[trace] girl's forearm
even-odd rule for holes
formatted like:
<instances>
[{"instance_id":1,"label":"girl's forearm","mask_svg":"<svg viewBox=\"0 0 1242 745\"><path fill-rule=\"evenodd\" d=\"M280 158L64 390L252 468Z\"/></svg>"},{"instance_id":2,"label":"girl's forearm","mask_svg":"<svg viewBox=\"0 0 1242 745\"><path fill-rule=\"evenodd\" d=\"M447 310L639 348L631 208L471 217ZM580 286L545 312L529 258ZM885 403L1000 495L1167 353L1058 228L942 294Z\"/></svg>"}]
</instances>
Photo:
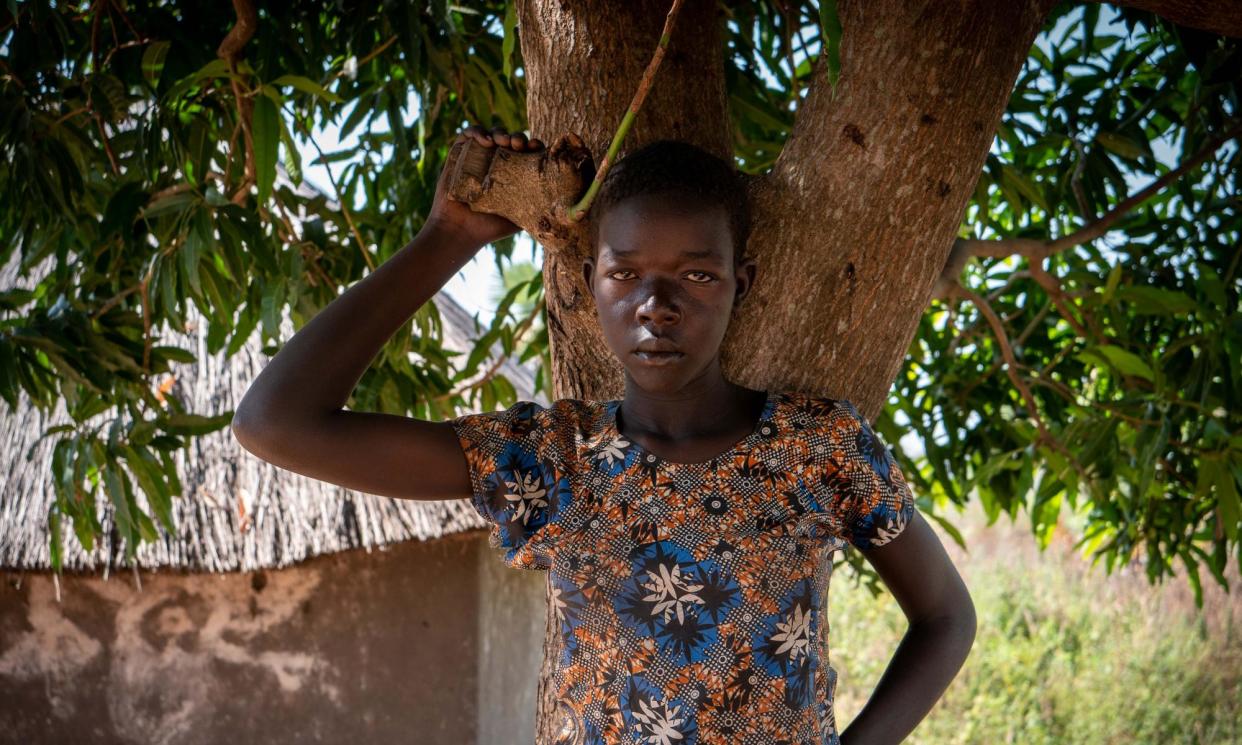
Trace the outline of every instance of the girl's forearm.
<instances>
[{"instance_id":1,"label":"girl's forearm","mask_svg":"<svg viewBox=\"0 0 1242 745\"><path fill-rule=\"evenodd\" d=\"M886 745L900 743L927 714L939 699L957 674L968 655L975 636L976 625L973 611L968 615L925 621L909 627L867 703L840 736L842 745Z\"/></svg>"},{"instance_id":2,"label":"girl's forearm","mask_svg":"<svg viewBox=\"0 0 1242 745\"><path fill-rule=\"evenodd\" d=\"M236 410L233 427L260 436L285 430L292 426L332 414L343 407L360 378L385 343L481 248L447 226L429 223L405 247L326 306L299 330L264 368L247 391Z\"/></svg>"}]
</instances>

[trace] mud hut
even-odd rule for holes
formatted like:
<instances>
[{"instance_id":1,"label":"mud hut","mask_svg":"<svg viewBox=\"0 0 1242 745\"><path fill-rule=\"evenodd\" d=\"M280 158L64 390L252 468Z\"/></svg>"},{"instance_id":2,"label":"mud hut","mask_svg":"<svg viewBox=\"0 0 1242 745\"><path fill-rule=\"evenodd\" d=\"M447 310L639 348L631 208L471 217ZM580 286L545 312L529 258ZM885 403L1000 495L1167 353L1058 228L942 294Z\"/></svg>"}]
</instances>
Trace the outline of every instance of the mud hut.
<instances>
[{"instance_id":1,"label":"mud hut","mask_svg":"<svg viewBox=\"0 0 1242 745\"><path fill-rule=\"evenodd\" d=\"M70 421L61 403L49 417L22 398L16 410L0 412L0 437L5 455L0 483L0 571L0 743L117 743L321 742L530 743L544 624L545 573L508 570L488 544L485 524L465 500L414 502L359 493L273 467L240 448L227 428L193 440L192 447L176 456L184 496L174 501L176 533L141 546L131 564L113 538L85 552L68 525L64 526L64 575L51 574L46 517L54 492L49 476L54 437L38 439L47 428ZM211 416L232 409L267 360L257 334L233 357L207 353L207 323L190 303L186 329L166 341L194 351L198 362L174 366L175 383L167 395L180 396L191 411ZM467 352L478 331L471 315L443 292L433 299L443 318L446 348ZM532 370L506 360L503 370L523 399L548 402L534 391ZM21 287L15 255L0 275L0 288ZM113 520L110 504L100 504L99 520L109 534ZM282 339L294 332L286 315Z\"/></svg>"}]
</instances>

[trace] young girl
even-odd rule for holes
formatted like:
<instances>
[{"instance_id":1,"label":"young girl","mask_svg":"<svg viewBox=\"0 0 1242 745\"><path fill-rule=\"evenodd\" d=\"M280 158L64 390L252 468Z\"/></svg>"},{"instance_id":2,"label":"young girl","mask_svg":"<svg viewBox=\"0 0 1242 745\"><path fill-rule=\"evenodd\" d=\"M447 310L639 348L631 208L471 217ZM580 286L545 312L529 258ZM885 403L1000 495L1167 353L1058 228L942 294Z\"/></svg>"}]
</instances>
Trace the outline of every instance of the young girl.
<instances>
[{"instance_id":1,"label":"young girl","mask_svg":"<svg viewBox=\"0 0 1242 745\"><path fill-rule=\"evenodd\" d=\"M490 540L507 566L548 571L551 607L562 630L555 650L556 743L651 745L898 743L938 700L964 661L975 636L974 604L939 540L915 508L911 491L888 449L849 401L789 391L750 390L722 375L718 352L732 315L755 281L756 264L744 254L749 223L744 187L731 165L687 143L664 141L632 153L610 170L593 212L593 254L582 267L607 344L626 372L623 400L560 399L547 407L525 400L506 409L435 422L341 409L357 381L383 344L483 245L517 231L515 224L446 198L443 172L425 226L409 245L326 307L297 333L262 372L237 408L232 430L245 449L281 467L368 493L408 499L467 498L491 527ZM908 630L866 706L839 737L832 708L837 674L829 664L825 603L833 553L849 543L870 562L909 618ZM520 152L542 149L540 141L474 124L458 136Z\"/></svg>"}]
</instances>

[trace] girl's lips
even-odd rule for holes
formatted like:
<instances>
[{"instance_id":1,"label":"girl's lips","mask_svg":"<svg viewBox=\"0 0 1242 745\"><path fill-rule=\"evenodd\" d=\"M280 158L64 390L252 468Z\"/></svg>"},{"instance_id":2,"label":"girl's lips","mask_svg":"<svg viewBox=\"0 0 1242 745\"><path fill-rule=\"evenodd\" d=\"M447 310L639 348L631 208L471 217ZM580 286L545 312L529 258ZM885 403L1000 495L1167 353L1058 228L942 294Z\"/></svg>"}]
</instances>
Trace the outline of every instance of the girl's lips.
<instances>
[{"instance_id":1,"label":"girl's lips","mask_svg":"<svg viewBox=\"0 0 1242 745\"><path fill-rule=\"evenodd\" d=\"M685 354L678 352L659 352L637 351L633 355L647 364L658 365L671 364L681 359Z\"/></svg>"}]
</instances>

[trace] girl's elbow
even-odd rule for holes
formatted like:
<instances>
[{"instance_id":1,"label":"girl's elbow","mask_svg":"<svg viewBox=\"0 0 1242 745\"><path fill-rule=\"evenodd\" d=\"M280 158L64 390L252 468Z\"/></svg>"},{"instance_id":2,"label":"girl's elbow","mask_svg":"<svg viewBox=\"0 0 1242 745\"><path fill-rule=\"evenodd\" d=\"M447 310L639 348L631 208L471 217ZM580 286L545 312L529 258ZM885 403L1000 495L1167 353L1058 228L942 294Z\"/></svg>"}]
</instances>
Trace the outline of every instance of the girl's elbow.
<instances>
[{"instance_id":1,"label":"girl's elbow","mask_svg":"<svg viewBox=\"0 0 1242 745\"><path fill-rule=\"evenodd\" d=\"M268 410L260 406L251 398L244 397L235 410L230 423L230 429L234 438L242 448L255 455L266 460L273 444L278 442L282 439L277 433L280 428L276 425L280 418L272 416Z\"/></svg>"},{"instance_id":2,"label":"girl's elbow","mask_svg":"<svg viewBox=\"0 0 1242 745\"><path fill-rule=\"evenodd\" d=\"M262 457L262 439L259 433L256 418L252 412L243 405L239 405L235 411L230 422L230 430L235 441L245 450L257 456Z\"/></svg>"}]
</instances>

